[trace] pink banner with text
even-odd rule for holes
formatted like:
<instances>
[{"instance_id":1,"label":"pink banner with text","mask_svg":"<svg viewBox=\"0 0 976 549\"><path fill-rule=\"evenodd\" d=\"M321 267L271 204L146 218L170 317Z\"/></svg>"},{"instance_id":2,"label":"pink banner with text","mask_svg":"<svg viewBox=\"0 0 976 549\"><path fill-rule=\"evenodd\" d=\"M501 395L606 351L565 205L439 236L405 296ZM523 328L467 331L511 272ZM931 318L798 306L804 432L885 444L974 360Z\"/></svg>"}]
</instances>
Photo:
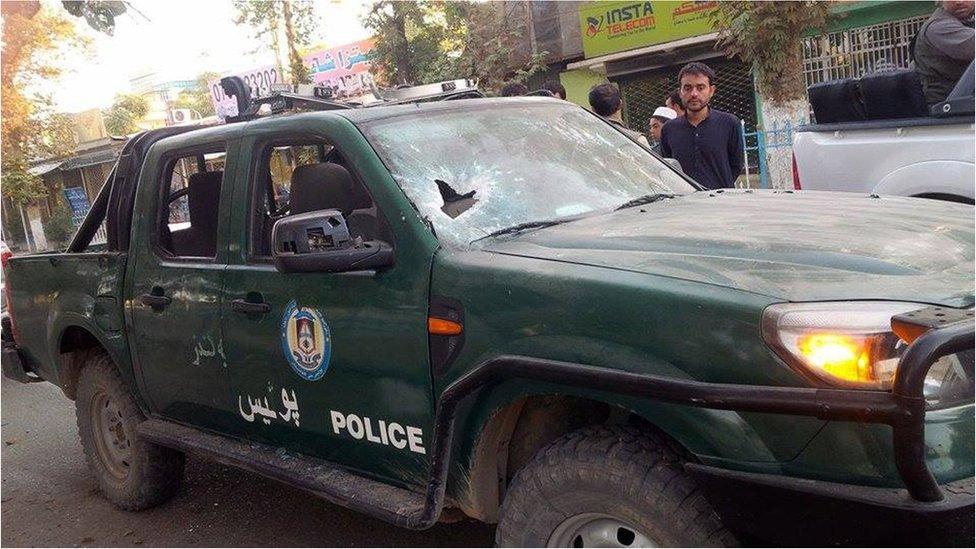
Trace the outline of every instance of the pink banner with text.
<instances>
[{"instance_id":1,"label":"pink banner with text","mask_svg":"<svg viewBox=\"0 0 976 549\"><path fill-rule=\"evenodd\" d=\"M369 90L372 82L370 71L372 63L374 43L373 39L365 39L349 44L327 49L314 51L303 56L303 60L311 72L313 82L317 85L330 87L343 95L356 95Z\"/></svg>"}]
</instances>

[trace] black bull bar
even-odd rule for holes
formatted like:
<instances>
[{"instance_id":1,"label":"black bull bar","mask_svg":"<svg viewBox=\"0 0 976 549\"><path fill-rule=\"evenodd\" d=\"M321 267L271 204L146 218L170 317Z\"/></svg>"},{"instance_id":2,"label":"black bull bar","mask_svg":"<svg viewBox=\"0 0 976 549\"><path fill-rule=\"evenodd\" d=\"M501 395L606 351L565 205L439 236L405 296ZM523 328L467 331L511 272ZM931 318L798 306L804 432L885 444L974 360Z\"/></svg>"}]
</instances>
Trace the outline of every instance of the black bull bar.
<instances>
[{"instance_id":1,"label":"black bull bar","mask_svg":"<svg viewBox=\"0 0 976 549\"><path fill-rule=\"evenodd\" d=\"M931 308L896 316L892 320L892 326L896 334L911 343L899 364L890 397L898 408L898 413L887 416L883 422L892 426L894 455L896 467L911 496L918 501L933 502L943 500L943 494L926 464L924 440L925 414L924 382L929 370L940 357L974 348L974 328L973 311L955 311L938 308Z\"/></svg>"}]
</instances>

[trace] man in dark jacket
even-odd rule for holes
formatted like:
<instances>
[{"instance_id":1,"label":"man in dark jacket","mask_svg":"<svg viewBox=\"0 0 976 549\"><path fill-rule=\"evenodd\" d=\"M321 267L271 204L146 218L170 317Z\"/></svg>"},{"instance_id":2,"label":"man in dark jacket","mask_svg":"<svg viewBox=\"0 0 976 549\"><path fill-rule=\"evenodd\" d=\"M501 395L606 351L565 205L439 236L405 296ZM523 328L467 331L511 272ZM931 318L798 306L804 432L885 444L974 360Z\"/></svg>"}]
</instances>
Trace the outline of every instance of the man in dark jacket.
<instances>
[{"instance_id":1,"label":"man in dark jacket","mask_svg":"<svg viewBox=\"0 0 976 549\"><path fill-rule=\"evenodd\" d=\"M916 71L919 75L922 83L926 102L931 105L943 102L974 58L974 2L970 0L943 0L940 6L922 26L915 38L913 53Z\"/></svg>"},{"instance_id":2,"label":"man in dark jacket","mask_svg":"<svg viewBox=\"0 0 976 549\"><path fill-rule=\"evenodd\" d=\"M709 189L732 188L741 171L743 163L743 147L739 120L733 115L710 108L709 103L716 89L714 71L703 63L693 62L684 66L679 73L680 95L686 111L684 115L668 122L662 127L661 144L661 156L677 159L684 172L700 184Z\"/></svg>"},{"instance_id":3,"label":"man in dark jacket","mask_svg":"<svg viewBox=\"0 0 976 549\"><path fill-rule=\"evenodd\" d=\"M646 148L650 146L645 136L639 132L627 128L623 123L621 114L622 104L622 97L620 91L614 84L605 83L594 86L589 92L588 99L591 107L594 112L619 129L623 133L642 146Z\"/></svg>"}]
</instances>

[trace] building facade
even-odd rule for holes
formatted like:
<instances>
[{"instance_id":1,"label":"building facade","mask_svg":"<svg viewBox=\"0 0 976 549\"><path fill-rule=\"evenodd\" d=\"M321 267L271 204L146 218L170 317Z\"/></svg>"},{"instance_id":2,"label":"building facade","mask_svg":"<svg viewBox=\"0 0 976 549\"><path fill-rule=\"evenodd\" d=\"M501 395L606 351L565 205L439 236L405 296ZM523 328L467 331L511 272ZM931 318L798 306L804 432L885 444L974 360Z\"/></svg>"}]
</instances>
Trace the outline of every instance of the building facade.
<instances>
[{"instance_id":1,"label":"building facade","mask_svg":"<svg viewBox=\"0 0 976 549\"><path fill-rule=\"evenodd\" d=\"M62 246L85 217L92 202L106 180L125 142L111 137L105 131L100 112L96 110L71 115L74 127L75 147L73 153L65 157L40 160L31 164L27 172L42 179L47 192L45 197L28 204L16 204L5 197L2 202L4 223L4 241L12 250L37 251L56 249ZM105 239L104 230L100 230L95 239L95 243Z\"/></svg>"},{"instance_id":2,"label":"building facade","mask_svg":"<svg viewBox=\"0 0 976 549\"><path fill-rule=\"evenodd\" d=\"M758 133L811 121L809 105L800 105L784 111L772 109L757 90L752 68L736 59L728 59L716 46L717 33L712 24L717 1L631 1L569 3L576 10L579 35L571 35L559 30L567 36L556 50L563 56L552 61L571 101L587 107L587 91L595 84L610 81L619 85L624 98L623 117L632 129L646 132L649 116L678 85L677 74L682 66L693 61L707 62L717 73L717 91L712 103L716 108L735 114L744 124L744 132L754 137L748 155L748 166L753 174L762 166L768 171L761 180L770 186L783 187L792 182L787 139L780 150L760 150ZM823 33L813 32L798 38L804 50L804 72L807 85L841 78L858 77L867 73L909 67L909 43L921 25L936 7L931 1L904 1L872 0L833 3L831 8L837 18ZM535 24L536 44L551 43L540 39L540 26ZM759 186L759 177L749 181L749 186ZM546 10L533 7L533 16ZM556 36L550 28L545 37ZM564 25L565 17L557 19Z\"/></svg>"}]
</instances>

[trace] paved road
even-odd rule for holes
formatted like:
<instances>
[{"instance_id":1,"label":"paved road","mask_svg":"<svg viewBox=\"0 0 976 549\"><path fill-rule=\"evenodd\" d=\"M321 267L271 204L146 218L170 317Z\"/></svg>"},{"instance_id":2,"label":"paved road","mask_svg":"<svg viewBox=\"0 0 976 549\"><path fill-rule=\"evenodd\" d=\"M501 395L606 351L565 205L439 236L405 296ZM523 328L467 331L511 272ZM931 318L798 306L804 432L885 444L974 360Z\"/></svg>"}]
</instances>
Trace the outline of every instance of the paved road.
<instances>
[{"instance_id":1,"label":"paved road","mask_svg":"<svg viewBox=\"0 0 976 549\"><path fill-rule=\"evenodd\" d=\"M121 512L101 497L87 468L76 432L73 402L67 400L55 386L46 383L22 385L3 378L0 397L2 452L2 525L0 545L9 546L490 546L493 542L493 529L472 521L439 525L425 532L406 531L322 501L298 491L245 472L192 458L188 460L183 489L174 499L157 508L137 513Z\"/></svg>"}]
</instances>

